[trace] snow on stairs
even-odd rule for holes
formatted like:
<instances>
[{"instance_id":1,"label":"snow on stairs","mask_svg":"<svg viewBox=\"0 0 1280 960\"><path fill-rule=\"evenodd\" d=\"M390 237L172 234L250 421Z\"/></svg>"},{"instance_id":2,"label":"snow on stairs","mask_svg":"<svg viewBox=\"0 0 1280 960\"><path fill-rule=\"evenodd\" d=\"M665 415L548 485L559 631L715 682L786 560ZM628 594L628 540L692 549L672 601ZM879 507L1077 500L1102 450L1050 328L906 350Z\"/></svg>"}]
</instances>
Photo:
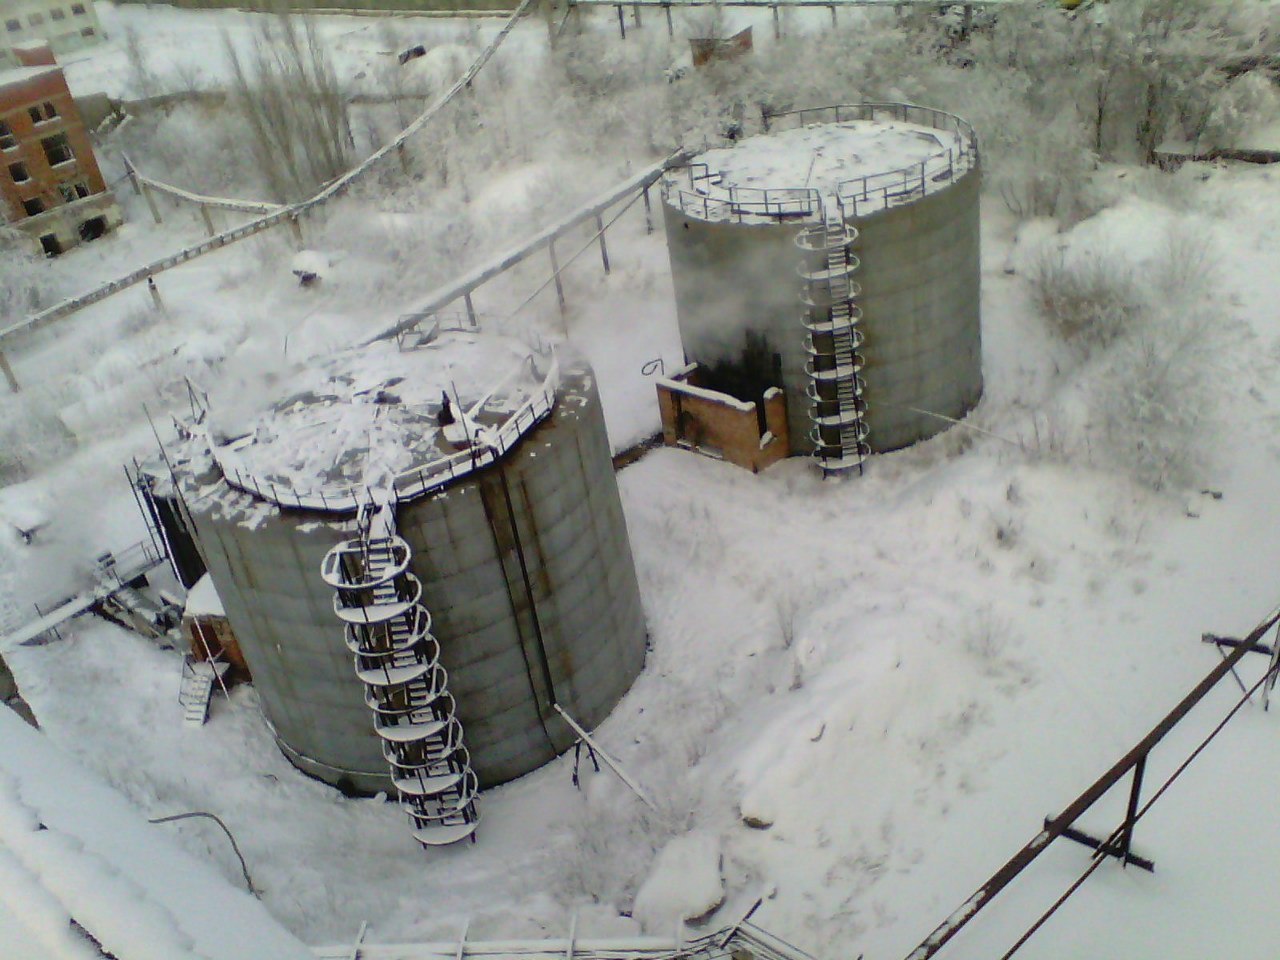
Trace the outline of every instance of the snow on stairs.
<instances>
[{"instance_id":1,"label":"snow on stairs","mask_svg":"<svg viewBox=\"0 0 1280 960\"><path fill-rule=\"evenodd\" d=\"M188 654L184 658L180 688L178 700L183 709L183 720L187 725L202 726L207 720L215 683L219 682L229 669L230 664L220 661L200 661Z\"/></svg>"},{"instance_id":2,"label":"snow on stairs","mask_svg":"<svg viewBox=\"0 0 1280 960\"><path fill-rule=\"evenodd\" d=\"M823 220L805 227L796 239L797 246L808 255L799 270L806 286L799 297L806 307L803 321L808 332L804 344L809 357L805 368L811 380L806 390L811 406L813 455L826 476L855 469L861 474L864 460L870 453L862 371L865 360L858 350L864 341L859 325L862 313L855 302L862 288L851 278L861 264L851 250L859 232L839 219L828 219L824 213ZM814 269L814 255L821 255L824 265Z\"/></svg>"},{"instance_id":3,"label":"snow on stairs","mask_svg":"<svg viewBox=\"0 0 1280 960\"><path fill-rule=\"evenodd\" d=\"M439 644L431 633L431 615L420 602L422 585L408 570L411 553L407 543L395 534L390 508L362 510L358 537L342 542L329 551L322 564L321 577L335 591L334 612L345 624L345 643L354 655L356 675L365 686L365 702L374 713L374 724L402 806L413 822L413 837L425 847L446 845L474 837L479 817L476 804L478 782L465 747L452 696L447 691L447 673L439 661Z\"/></svg>"}]
</instances>

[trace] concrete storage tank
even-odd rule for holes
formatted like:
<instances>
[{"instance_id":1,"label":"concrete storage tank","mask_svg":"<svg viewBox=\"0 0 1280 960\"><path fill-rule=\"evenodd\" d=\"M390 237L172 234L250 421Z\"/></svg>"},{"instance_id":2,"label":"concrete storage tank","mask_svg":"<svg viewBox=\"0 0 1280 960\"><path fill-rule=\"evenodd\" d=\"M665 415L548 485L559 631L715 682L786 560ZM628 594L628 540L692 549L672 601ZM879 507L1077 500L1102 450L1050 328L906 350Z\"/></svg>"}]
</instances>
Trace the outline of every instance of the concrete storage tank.
<instances>
[{"instance_id":1,"label":"concrete storage tank","mask_svg":"<svg viewBox=\"0 0 1280 960\"><path fill-rule=\"evenodd\" d=\"M980 313L979 155L975 134L965 121L940 111L903 104L856 104L770 116L765 132L704 153L664 178L664 214L680 330L687 359L704 367L703 385L758 403L765 389L780 385L786 393L792 453L813 453L829 472L860 466L865 453L896 450L940 432L975 406L982 392Z\"/></svg>"},{"instance_id":2,"label":"concrete storage tank","mask_svg":"<svg viewBox=\"0 0 1280 960\"><path fill-rule=\"evenodd\" d=\"M398 568L379 578L416 602L405 612L419 678L447 705L448 738L463 733L480 785L495 785L529 772L572 746L576 737L552 705L589 727L603 721L644 665L647 632L595 381L584 361L535 352L508 338L453 332L412 350L382 341L302 370L266 414L219 424L217 399L183 448L179 472L187 510L280 748L296 766L315 777L358 793L399 788L402 798L428 779L426 764L405 760L405 731L424 716L394 704L422 693L377 683L377 650L365 649L334 613L351 623L349 597L334 601L335 546L367 536L371 501L389 502ZM353 672L353 652L365 691Z\"/></svg>"}]
</instances>

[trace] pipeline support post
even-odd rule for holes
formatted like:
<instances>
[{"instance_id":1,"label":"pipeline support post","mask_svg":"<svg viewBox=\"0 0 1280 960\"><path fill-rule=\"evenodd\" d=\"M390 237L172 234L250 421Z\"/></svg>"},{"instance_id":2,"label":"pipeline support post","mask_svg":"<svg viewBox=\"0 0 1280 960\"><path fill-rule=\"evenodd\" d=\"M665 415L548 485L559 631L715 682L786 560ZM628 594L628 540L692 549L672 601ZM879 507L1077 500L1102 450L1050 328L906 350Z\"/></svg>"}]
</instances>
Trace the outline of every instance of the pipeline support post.
<instances>
[{"instance_id":1,"label":"pipeline support post","mask_svg":"<svg viewBox=\"0 0 1280 960\"><path fill-rule=\"evenodd\" d=\"M609 276L611 270L609 256L605 236L605 230L602 215L597 214L595 220L604 273Z\"/></svg>"},{"instance_id":2,"label":"pipeline support post","mask_svg":"<svg viewBox=\"0 0 1280 960\"><path fill-rule=\"evenodd\" d=\"M216 236L216 231L208 205L203 203L198 206L209 237Z\"/></svg>"},{"instance_id":3,"label":"pipeline support post","mask_svg":"<svg viewBox=\"0 0 1280 960\"><path fill-rule=\"evenodd\" d=\"M150 188L145 182L141 182L141 191L156 225L162 224L162 219Z\"/></svg>"},{"instance_id":4,"label":"pipeline support post","mask_svg":"<svg viewBox=\"0 0 1280 960\"><path fill-rule=\"evenodd\" d=\"M616 5L616 9L621 38L621 39L626 40L626 30L625 17L623 5L620 3Z\"/></svg>"},{"instance_id":5,"label":"pipeline support post","mask_svg":"<svg viewBox=\"0 0 1280 960\"><path fill-rule=\"evenodd\" d=\"M149 276L146 281L149 294L152 300L154 308L158 311L164 312L164 305L157 285L153 277Z\"/></svg>"},{"instance_id":6,"label":"pipeline support post","mask_svg":"<svg viewBox=\"0 0 1280 960\"><path fill-rule=\"evenodd\" d=\"M652 234L653 228L652 214L649 185L646 185L643 189L643 203L645 212L646 228L646 234Z\"/></svg>"},{"instance_id":7,"label":"pipeline support post","mask_svg":"<svg viewBox=\"0 0 1280 960\"><path fill-rule=\"evenodd\" d=\"M127 155L122 154L122 160L124 164L127 176L136 195L141 195L141 188L139 182L137 173Z\"/></svg>"},{"instance_id":8,"label":"pipeline support post","mask_svg":"<svg viewBox=\"0 0 1280 960\"><path fill-rule=\"evenodd\" d=\"M663 5L669 37L670 39L674 39L674 30L670 3L664 3Z\"/></svg>"},{"instance_id":9,"label":"pipeline support post","mask_svg":"<svg viewBox=\"0 0 1280 960\"><path fill-rule=\"evenodd\" d=\"M1143 755L1134 766L1133 777L1123 830L1120 840L1122 865L1127 866L1130 858L1132 839L1139 802L1147 755Z\"/></svg>"},{"instance_id":10,"label":"pipeline support post","mask_svg":"<svg viewBox=\"0 0 1280 960\"><path fill-rule=\"evenodd\" d=\"M558 260L555 249L555 241L553 239L548 242L548 248L560 312L563 320L565 318L566 312L566 301L560 271Z\"/></svg>"},{"instance_id":11,"label":"pipeline support post","mask_svg":"<svg viewBox=\"0 0 1280 960\"><path fill-rule=\"evenodd\" d=\"M22 391L20 386L4 352L0 349L0 375L2 373L11 393L16 394Z\"/></svg>"}]
</instances>

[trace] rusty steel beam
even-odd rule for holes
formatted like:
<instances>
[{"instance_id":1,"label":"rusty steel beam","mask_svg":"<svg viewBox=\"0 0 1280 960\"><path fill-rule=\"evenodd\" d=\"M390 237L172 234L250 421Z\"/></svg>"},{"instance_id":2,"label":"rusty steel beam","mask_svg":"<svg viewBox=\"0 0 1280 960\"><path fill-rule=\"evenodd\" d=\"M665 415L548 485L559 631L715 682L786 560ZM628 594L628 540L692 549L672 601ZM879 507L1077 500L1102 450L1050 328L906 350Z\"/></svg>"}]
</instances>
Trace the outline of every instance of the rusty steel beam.
<instances>
[{"instance_id":1,"label":"rusty steel beam","mask_svg":"<svg viewBox=\"0 0 1280 960\"><path fill-rule=\"evenodd\" d=\"M1259 643L1266 632L1280 623L1280 613L1275 613L1258 625L1218 664L1138 743L1056 817L1046 822L1045 827L997 871L969 898L937 927L908 955L907 960L929 960L965 926L1058 837L1113 786L1147 757L1151 750Z\"/></svg>"}]
</instances>

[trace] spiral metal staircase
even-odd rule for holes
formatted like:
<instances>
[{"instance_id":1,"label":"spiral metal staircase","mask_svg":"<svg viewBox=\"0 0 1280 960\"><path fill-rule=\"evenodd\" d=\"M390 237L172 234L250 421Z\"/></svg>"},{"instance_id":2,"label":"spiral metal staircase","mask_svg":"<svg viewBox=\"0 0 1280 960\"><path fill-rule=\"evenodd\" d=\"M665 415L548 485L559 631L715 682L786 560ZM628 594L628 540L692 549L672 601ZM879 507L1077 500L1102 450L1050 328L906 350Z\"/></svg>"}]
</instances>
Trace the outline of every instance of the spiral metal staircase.
<instances>
[{"instance_id":1,"label":"spiral metal staircase","mask_svg":"<svg viewBox=\"0 0 1280 960\"><path fill-rule=\"evenodd\" d=\"M421 602L422 584L409 570L411 552L407 543L395 533L391 507L361 509L356 537L338 544L326 554L320 575L335 591L334 612L345 624L345 643L354 655L356 675L365 687L364 700L374 714L374 723L402 807L412 820L414 838L425 847L443 846L474 837L479 818L476 802L478 787L452 697L447 690L447 673L439 661L440 646L431 632L431 615Z\"/></svg>"},{"instance_id":2,"label":"spiral metal staircase","mask_svg":"<svg viewBox=\"0 0 1280 960\"><path fill-rule=\"evenodd\" d=\"M805 255L799 270L804 285L800 298L805 307L803 319L805 330L806 370L809 380L806 390L810 403L812 454L826 476L863 470L863 463L870 453L862 371L865 361L859 350L864 338L859 326L862 316L856 301L862 290L852 278L861 265L851 249L859 233L841 219L824 217L819 222L806 226L796 238L796 244Z\"/></svg>"}]
</instances>

